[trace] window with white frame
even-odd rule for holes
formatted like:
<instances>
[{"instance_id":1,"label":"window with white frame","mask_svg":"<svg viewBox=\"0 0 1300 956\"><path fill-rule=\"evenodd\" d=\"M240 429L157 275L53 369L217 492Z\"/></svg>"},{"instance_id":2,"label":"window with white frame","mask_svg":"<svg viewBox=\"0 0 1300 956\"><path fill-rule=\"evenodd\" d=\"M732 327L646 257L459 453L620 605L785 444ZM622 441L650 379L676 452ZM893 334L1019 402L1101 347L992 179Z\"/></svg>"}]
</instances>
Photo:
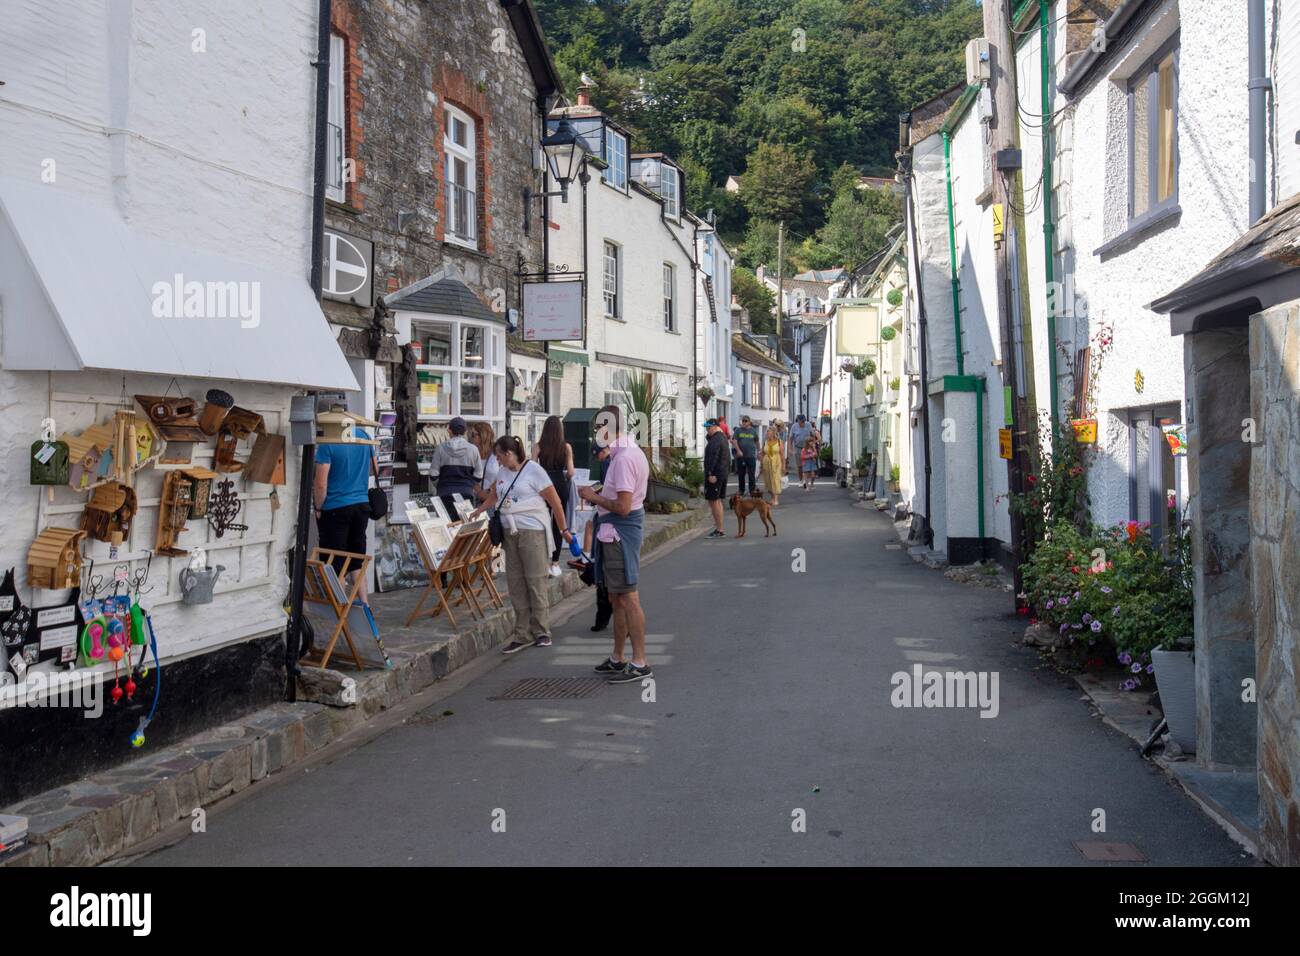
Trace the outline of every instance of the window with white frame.
<instances>
[{"instance_id":1,"label":"window with white frame","mask_svg":"<svg viewBox=\"0 0 1300 956\"><path fill-rule=\"evenodd\" d=\"M499 434L504 427L506 406L505 328L494 323L465 320L448 321L418 319L412 322L412 341L420 343L424 362L417 366L419 384L417 418L422 423L442 423L457 415L470 420L488 421Z\"/></svg>"},{"instance_id":2,"label":"window with white frame","mask_svg":"<svg viewBox=\"0 0 1300 956\"><path fill-rule=\"evenodd\" d=\"M475 191L476 181L476 123L468 114L453 106L447 104L444 108L444 133L446 216L445 236L447 240L477 248L477 211Z\"/></svg>"},{"instance_id":3,"label":"window with white frame","mask_svg":"<svg viewBox=\"0 0 1300 956\"><path fill-rule=\"evenodd\" d=\"M751 372L749 376L750 380L750 405L755 408L763 408L763 381L764 377L761 373Z\"/></svg>"},{"instance_id":4,"label":"window with white frame","mask_svg":"<svg viewBox=\"0 0 1300 956\"><path fill-rule=\"evenodd\" d=\"M677 220L680 214L679 207L679 173L672 167L665 164L662 167L662 177L660 193L665 202L665 215L669 218Z\"/></svg>"},{"instance_id":5,"label":"window with white frame","mask_svg":"<svg viewBox=\"0 0 1300 956\"><path fill-rule=\"evenodd\" d=\"M1129 155L1129 221L1138 221L1176 203L1177 199L1177 73L1178 39L1175 35L1128 81Z\"/></svg>"},{"instance_id":6,"label":"window with white frame","mask_svg":"<svg viewBox=\"0 0 1300 956\"><path fill-rule=\"evenodd\" d=\"M782 387L780 379L776 376L769 376L768 380L769 386L769 394L768 407L774 409L778 409L782 406L781 397Z\"/></svg>"},{"instance_id":7,"label":"window with white frame","mask_svg":"<svg viewBox=\"0 0 1300 956\"><path fill-rule=\"evenodd\" d=\"M627 185L628 165L627 137L607 127L605 139L605 152L604 159L607 165L602 172L602 177L605 182L621 190L626 190Z\"/></svg>"},{"instance_id":8,"label":"window with white frame","mask_svg":"<svg viewBox=\"0 0 1300 956\"><path fill-rule=\"evenodd\" d=\"M634 380L634 377L646 374L626 368L616 367L610 369L609 385L605 395L605 404L625 408L627 404L627 397L626 393Z\"/></svg>"},{"instance_id":9,"label":"window with white frame","mask_svg":"<svg viewBox=\"0 0 1300 956\"><path fill-rule=\"evenodd\" d=\"M345 38L336 32L330 35L330 54L327 120L326 197L340 203L346 201L346 191L344 174L346 145L345 136Z\"/></svg>"},{"instance_id":10,"label":"window with white frame","mask_svg":"<svg viewBox=\"0 0 1300 956\"><path fill-rule=\"evenodd\" d=\"M617 319L621 317L620 286L620 249L616 244L606 241L604 247L603 296L605 317Z\"/></svg>"},{"instance_id":11,"label":"window with white frame","mask_svg":"<svg viewBox=\"0 0 1300 956\"><path fill-rule=\"evenodd\" d=\"M663 264L663 306L664 326L667 331L676 331L675 294L675 269L672 264L667 263Z\"/></svg>"}]
</instances>

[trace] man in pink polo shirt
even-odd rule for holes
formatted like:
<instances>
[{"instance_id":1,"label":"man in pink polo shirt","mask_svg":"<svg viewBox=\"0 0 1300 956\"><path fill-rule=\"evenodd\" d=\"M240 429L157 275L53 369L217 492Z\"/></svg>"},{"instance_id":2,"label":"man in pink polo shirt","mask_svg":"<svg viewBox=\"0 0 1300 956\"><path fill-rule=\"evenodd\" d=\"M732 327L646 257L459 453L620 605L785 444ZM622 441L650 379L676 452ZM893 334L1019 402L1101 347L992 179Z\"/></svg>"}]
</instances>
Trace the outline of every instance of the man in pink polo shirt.
<instances>
[{"instance_id":1,"label":"man in pink polo shirt","mask_svg":"<svg viewBox=\"0 0 1300 956\"><path fill-rule=\"evenodd\" d=\"M605 586L614 610L614 653L594 670L608 675L612 683L636 682L653 675L645 656L645 617L639 601L637 587L644 518L643 504L646 496L649 476L648 460L631 435L625 434L621 427L621 410L616 406L607 406L598 413L596 443L610 449L601 492L586 486L579 488L579 496L596 506L594 545L597 584ZM630 662L623 661L625 645L630 636L633 656Z\"/></svg>"}]
</instances>

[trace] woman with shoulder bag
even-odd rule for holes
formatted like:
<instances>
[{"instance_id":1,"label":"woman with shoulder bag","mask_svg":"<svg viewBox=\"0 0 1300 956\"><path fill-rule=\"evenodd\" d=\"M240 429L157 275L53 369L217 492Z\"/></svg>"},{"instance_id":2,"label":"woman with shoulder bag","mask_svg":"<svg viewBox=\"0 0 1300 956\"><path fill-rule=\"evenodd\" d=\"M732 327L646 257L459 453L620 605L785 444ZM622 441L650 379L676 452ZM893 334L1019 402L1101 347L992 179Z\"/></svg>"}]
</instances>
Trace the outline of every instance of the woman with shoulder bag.
<instances>
[{"instance_id":1,"label":"woman with shoulder bag","mask_svg":"<svg viewBox=\"0 0 1300 956\"><path fill-rule=\"evenodd\" d=\"M555 546L552 540L551 518L565 540L570 539L563 506L545 469L527 458L522 443L515 436L501 436L493 446L499 468L486 499L472 516L476 517L486 511L493 511L493 525L499 524L499 532L505 556L507 583L510 599L515 612L515 625L503 654L512 654L529 646L551 647L548 589L550 556Z\"/></svg>"}]
</instances>

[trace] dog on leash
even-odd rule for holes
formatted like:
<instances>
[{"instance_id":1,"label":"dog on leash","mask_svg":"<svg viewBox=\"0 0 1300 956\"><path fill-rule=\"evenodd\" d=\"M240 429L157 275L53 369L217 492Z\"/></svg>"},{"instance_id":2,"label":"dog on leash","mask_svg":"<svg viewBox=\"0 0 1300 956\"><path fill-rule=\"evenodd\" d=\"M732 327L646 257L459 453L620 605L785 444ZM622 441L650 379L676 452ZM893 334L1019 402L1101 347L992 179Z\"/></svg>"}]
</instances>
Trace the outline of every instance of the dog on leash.
<instances>
[{"instance_id":1,"label":"dog on leash","mask_svg":"<svg viewBox=\"0 0 1300 956\"><path fill-rule=\"evenodd\" d=\"M770 535L775 536L777 532L770 504L759 494L748 496L733 494L729 500L730 509L735 513L737 519L738 531L737 537L745 537L747 517L756 511L764 524L765 532L765 537L769 536L768 531L770 525Z\"/></svg>"}]
</instances>

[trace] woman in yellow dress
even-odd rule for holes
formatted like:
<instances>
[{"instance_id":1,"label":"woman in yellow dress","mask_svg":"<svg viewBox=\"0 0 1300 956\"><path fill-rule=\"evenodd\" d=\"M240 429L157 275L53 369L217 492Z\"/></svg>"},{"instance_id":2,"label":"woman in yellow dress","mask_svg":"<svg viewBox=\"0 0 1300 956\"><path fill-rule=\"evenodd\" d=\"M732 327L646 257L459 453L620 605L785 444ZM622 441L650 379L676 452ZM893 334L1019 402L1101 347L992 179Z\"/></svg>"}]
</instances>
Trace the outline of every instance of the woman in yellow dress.
<instances>
[{"instance_id":1,"label":"woman in yellow dress","mask_svg":"<svg viewBox=\"0 0 1300 956\"><path fill-rule=\"evenodd\" d=\"M781 491L784 468L783 447L775 426L771 425L766 429L761 468L763 481L773 506L779 505L779 496Z\"/></svg>"}]
</instances>

